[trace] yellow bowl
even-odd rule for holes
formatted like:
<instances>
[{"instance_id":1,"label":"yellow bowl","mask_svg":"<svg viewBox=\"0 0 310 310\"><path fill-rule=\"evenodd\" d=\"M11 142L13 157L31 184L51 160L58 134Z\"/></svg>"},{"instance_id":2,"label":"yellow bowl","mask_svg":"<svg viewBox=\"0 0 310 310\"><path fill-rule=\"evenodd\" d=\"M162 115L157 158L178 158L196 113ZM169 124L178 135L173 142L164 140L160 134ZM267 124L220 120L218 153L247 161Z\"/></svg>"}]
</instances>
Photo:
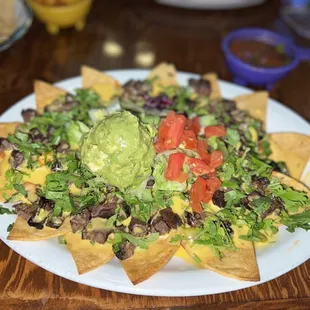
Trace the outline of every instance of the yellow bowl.
<instances>
[{"instance_id":1,"label":"yellow bowl","mask_svg":"<svg viewBox=\"0 0 310 310\"><path fill-rule=\"evenodd\" d=\"M32 9L37 18L46 24L47 31L52 34L57 34L61 28L75 27L79 31L83 29L85 25L85 20L88 13L91 7L93 0L82 0L68 1L68 4L64 5L50 5L42 4L34 0L26 0L29 5Z\"/></svg>"}]
</instances>

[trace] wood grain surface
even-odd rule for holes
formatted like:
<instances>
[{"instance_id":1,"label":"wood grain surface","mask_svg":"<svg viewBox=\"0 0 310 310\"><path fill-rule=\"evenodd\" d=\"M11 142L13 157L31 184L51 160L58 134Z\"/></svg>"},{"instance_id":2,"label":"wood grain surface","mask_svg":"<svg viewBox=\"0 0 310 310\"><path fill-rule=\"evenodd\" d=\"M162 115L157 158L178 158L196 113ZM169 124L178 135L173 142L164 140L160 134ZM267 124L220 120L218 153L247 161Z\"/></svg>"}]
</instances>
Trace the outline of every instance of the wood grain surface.
<instances>
[{"instance_id":1,"label":"wood grain surface","mask_svg":"<svg viewBox=\"0 0 310 310\"><path fill-rule=\"evenodd\" d=\"M225 64L220 45L223 38L229 31L241 27L256 26L276 29L279 12L279 1L272 1L260 6L236 11L201 11L187 10L164 7L147 0L95 0L86 28L81 33L71 29L62 31L58 36L49 36L43 25L35 21L27 34L13 46L0 54L0 113L31 92L33 80L37 78L52 82L78 75L82 63L104 70L119 68L150 67L159 62L164 61L174 62L179 70L201 73L212 71L217 72L222 79L230 80L231 76ZM0 309L8 310L15 309L76 309L81 310L110 309L250 309L310 309L310 261L305 263L288 273L270 282L250 288L229 293L197 297L179 298L167 298L136 296L96 289L75 283L52 274L36 266L15 253L0 241ZM271 95L310 121L310 62L303 62L271 91ZM293 35L297 43L310 47L310 42Z\"/></svg>"}]
</instances>

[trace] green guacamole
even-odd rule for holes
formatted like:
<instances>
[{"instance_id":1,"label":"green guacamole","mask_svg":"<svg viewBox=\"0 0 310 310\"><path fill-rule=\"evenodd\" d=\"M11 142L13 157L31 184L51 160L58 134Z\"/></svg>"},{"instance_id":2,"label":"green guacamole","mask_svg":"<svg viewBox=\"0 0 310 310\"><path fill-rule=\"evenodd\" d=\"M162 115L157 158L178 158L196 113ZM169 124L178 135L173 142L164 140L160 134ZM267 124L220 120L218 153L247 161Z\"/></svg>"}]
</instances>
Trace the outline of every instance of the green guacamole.
<instances>
[{"instance_id":1,"label":"green guacamole","mask_svg":"<svg viewBox=\"0 0 310 310\"><path fill-rule=\"evenodd\" d=\"M81 147L81 152L82 162L87 165L92 172L104 178L108 184L123 189L142 182L146 177L150 175L155 155L152 132L151 128L140 123L137 117L126 111L112 114L106 117L95 125L84 138Z\"/></svg>"}]
</instances>

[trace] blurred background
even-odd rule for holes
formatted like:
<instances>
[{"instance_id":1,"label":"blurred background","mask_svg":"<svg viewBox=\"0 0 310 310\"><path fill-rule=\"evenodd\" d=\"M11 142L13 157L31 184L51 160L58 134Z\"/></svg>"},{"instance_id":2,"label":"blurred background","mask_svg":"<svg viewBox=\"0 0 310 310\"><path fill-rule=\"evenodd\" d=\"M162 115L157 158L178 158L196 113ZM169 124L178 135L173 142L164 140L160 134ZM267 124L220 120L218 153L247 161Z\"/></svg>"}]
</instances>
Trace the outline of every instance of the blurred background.
<instances>
[{"instance_id":1,"label":"blurred background","mask_svg":"<svg viewBox=\"0 0 310 310\"><path fill-rule=\"evenodd\" d=\"M221 46L224 38L233 30L248 27L257 27L269 29L285 37L296 45L310 49L310 26L309 1L249 0L85 0L0 0L0 83L0 94L2 111L32 91L32 79L41 79L52 82L79 75L81 65L85 64L103 70L127 68L150 68L162 61L174 63L178 70L199 73L215 71L221 79L232 80L233 76L227 66ZM310 91L307 82L310 78L310 62L306 60L299 64L283 78L273 85L271 95L292 107L306 118L310 120Z\"/></svg>"}]
</instances>

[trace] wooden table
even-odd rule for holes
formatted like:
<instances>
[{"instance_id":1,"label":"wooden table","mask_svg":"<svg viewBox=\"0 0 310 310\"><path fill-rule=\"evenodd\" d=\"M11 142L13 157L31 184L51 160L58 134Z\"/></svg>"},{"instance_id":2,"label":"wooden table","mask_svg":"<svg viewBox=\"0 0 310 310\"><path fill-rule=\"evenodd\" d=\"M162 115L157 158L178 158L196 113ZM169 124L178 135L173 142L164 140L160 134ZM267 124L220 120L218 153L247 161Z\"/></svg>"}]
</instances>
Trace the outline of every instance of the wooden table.
<instances>
[{"instance_id":1,"label":"wooden table","mask_svg":"<svg viewBox=\"0 0 310 310\"><path fill-rule=\"evenodd\" d=\"M273 28L278 17L279 1L270 1L266 4L258 7L235 11L219 12L195 11L162 7L149 1L110 0L97 0L89 17L86 29L79 33L72 30L64 30L57 36L50 36L42 25L35 21L27 35L9 49L0 54L0 113L33 91L32 84L34 79L41 79L52 82L79 75L80 65L86 64L103 70L107 69L141 67L150 67L162 61L174 62L179 70L201 73L212 71L217 72L222 79L230 80L231 76L225 65L220 45L225 34L235 28L253 26L257 26ZM270 282L250 288L230 293L197 297L181 298L169 298L147 297L116 293L97 289L78 284L54 275L36 266L12 251L0 241L0 308L5 310L16 309L83 309L87 310L100 309L241 309L310 309L310 262L308 261L292 271ZM310 121L310 63L303 62L274 88L271 95ZM310 46L309 42L296 37L298 43Z\"/></svg>"}]
</instances>

